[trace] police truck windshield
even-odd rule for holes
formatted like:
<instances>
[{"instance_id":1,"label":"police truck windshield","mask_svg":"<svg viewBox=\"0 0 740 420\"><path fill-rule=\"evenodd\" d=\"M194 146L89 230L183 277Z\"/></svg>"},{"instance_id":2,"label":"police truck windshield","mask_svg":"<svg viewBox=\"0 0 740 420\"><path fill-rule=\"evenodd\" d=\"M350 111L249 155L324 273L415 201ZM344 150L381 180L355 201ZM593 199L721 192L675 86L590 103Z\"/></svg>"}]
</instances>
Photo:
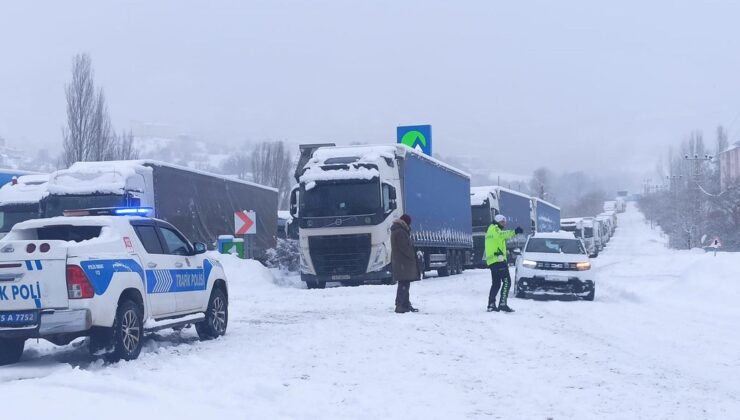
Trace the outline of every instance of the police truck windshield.
<instances>
[{"instance_id":1,"label":"police truck windshield","mask_svg":"<svg viewBox=\"0 0 740 420\"><path fill-rule=\"evenodd\" d=\"M373 181L362 181L354 180L350 182L319 182L312 188L306 190L301 199L301 217L328 217L362 215L372 215L382 210L379 184L377 178Z\"/></svg>"}]
</instances>

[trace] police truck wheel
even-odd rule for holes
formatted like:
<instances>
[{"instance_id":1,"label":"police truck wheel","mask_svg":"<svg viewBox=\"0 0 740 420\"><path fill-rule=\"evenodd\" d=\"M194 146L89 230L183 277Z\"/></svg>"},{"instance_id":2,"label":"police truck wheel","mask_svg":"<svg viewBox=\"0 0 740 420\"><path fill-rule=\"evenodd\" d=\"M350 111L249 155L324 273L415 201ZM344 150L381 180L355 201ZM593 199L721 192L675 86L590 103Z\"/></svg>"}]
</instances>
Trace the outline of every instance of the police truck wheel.
<instances>
[{"instance_id":1,"label":"police truck wheel","mask_svg":"<svg viewBox=\"0 0 740 420\"><path fill-rule=\"evenodd\" d=\"M224 292L220 289L213 289L207 309L205 320L196 324L196 330L201 340L209 340L214 339L225 334L228 324L228 301Z\"/></svg>"},{"instance_id":2,"label":"police truck wheel","mask_svg":"<svg viewBox=\"0 0 740 420\"><path fill-rule=\"evenodd\" d=\"M106 358L112 362L123 360L135 360L139 355L142 348L144 334L143 327L143 310L140 305L130 300L123 300L118 307L112 330L112 352L106 354Z\"/></svg>"},{"instance_id":3,"label":"police truck wheel","mask_svg":"<svg viewBox=\"0 0 740 420\"><path fill-rule=\"evenodd\" d=\"M8 339L0 338L0 366L12 364L16 363L20 360L23 353L25 343L25 339Z\"/></svg>"}]
</instances>

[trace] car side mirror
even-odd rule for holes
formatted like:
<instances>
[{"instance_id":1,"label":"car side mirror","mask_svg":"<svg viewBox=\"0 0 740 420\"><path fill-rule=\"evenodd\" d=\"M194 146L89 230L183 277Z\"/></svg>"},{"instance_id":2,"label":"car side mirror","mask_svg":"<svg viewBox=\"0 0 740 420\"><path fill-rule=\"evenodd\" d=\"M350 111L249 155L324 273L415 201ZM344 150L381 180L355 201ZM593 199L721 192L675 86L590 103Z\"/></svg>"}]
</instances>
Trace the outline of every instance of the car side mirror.
<instances>
[{"instance_id":1,"label":"car side mirror","mask_svg":"<svg viewBox=\"0 0 740 420\"><path fill-rule=\"evenodd\" d=\"M197 242L193 244L195 253L196 255L205 253L207 250L207 248L205 244L200 242Z\"/></svg>"}]
</instances>

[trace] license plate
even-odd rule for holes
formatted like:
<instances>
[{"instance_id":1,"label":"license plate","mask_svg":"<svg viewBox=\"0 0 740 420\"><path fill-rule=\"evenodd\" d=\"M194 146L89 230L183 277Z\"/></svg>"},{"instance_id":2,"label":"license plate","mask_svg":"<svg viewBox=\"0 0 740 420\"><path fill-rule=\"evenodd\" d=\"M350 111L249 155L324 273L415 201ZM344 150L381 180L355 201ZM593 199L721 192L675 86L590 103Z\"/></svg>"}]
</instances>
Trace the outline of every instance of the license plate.
<instances>
[{"instance_id":1,"label":"license plate","mask_svg":"<svg viewBox=\"0 0 740 420\"><path fill-rule=\"evenodd\" d=\"M545 280L548 281L566 282L568 281L568 277L558 276L545 276Z\"/></svg>"},{"instance_id":2,"label":"license plate","mask_svg":"<svg viewBox=\"0 0 740 420\"><path fill-rule=\"evenodd\" d=\"M0 327L9 327L30 326L38 324L38 312L34 311L20 311L18 312L0 312Z\"/></svg>"},{"instance_id":3,"label":"license plate","mask_svg":"<svg viewBox=\"0 0 740 420\"><path fill-rule=\"evenodd\" d=\"M332 278L332 280L350 280L352 276L348 275L333 275Z\"/></svg>"}]
</instances>

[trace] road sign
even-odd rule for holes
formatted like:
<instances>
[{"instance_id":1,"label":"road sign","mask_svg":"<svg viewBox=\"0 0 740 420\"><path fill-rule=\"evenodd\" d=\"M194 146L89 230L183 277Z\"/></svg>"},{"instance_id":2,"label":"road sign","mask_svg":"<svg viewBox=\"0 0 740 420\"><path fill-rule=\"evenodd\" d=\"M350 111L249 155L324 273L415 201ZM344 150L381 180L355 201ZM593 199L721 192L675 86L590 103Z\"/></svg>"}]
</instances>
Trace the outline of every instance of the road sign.
<instances>
[{"instance_id":1,"label":"road sign","mask_svg":"<svg viewBox=\"0 0 740 420\"><path fill-rule=\"evenodd\" d=\"M237 235L247 235L256 234L256 213L253 211L238 211L234 213L235 233Z\"/></svg>"},{"instance_id":2,"label":"road sign","mask_svg":"<svg viewBox=\"0 0 740 420\"><path fill-rule=\"evenodd\" d=\"M418 125L416 126L401 126L397 127L397 142L408 146L422 152L432 157L432 130L431 125Z\"/></svg>"}]
</instances>

